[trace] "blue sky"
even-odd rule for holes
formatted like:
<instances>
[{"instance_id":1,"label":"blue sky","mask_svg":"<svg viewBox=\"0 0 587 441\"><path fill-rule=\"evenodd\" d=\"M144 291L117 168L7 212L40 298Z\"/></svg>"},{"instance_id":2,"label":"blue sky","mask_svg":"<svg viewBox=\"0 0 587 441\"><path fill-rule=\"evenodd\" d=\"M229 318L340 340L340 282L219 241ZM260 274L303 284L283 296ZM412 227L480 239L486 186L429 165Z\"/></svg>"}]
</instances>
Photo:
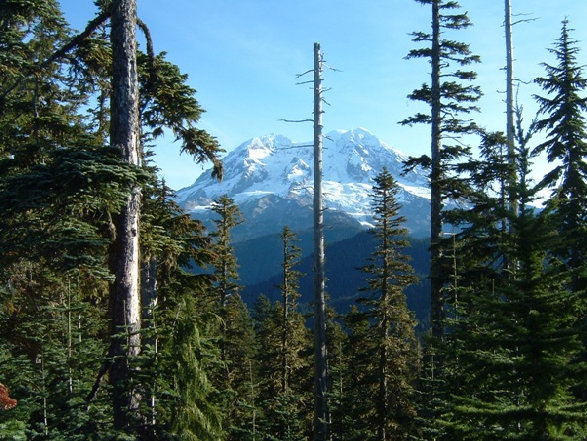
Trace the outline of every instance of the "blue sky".
<instances>
[{"instance_id":1,"label":"blue sky","mask_svg":"<svg viewBox=\"0 0 587 441\"><path fill-rule=\"evenodd\" d=\"M312 92L308 85L296 85L295 75L312 69L313 43L319 42L328 65L341 71L325 73L324 86L332 88L325 97L330 104L323 118L325 131L365 127L388 144L410 155L421 155L429 151L429 131L427 127L402 127L397 122L425 108L409 101L406 95L429 79L429 68L426 62L403 59L413 46L409 32L429 29L430 8L410 0L169 0L138 0L139 16L151 29L156 51L166 51L169 59L189 75L189 83L198 91L197 98L206 111L199 126L216 136L225 150L229 151L251 137L272 133L284 134L295 141L312 140L312 125L284 123L279 118L303 119L312 117ZM467 11L474 26L466 31L459 31L454 37L470 44L473 51L481 56L483 62L475 67L484 95L480 103L482 113L475 119L489 130L505 130L504 103L505 75L502 69L505 63L505 43L503 27L503 0L461 0L462 10ZM567 17L582 48L587 42L587 28L581 25L587 16L587 0L512 0L512 12L535 20L514 27L515 76L526 83L543 74L540 62L554 63L554 58L547 50L560 35L561 20ZM171 187L177 189L191 184L203 170L188 157L178 155L178 146L162 138L157 148L157 162ZM96 12L92 0L60 0L66 17L74 28L81 30ZM526 121L532 120L536 107L531 94L542 92L532 84L520 84L520 102L524 105ZM579 54L579 64L587 64L587 49Z\"/></svg>"}]
</instances>

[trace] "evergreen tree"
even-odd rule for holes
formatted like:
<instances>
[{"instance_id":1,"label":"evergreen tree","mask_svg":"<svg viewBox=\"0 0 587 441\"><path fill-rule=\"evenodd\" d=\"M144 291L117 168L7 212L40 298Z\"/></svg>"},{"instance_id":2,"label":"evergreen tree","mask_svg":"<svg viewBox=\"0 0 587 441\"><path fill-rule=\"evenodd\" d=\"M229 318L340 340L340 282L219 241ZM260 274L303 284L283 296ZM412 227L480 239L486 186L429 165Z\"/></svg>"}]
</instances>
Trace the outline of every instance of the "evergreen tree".
<instances>
[{"instance_id":1,"label":"evergreen tree","mask_svg":"<svg viewBox=\"0 0 587 441\"><path fill-rule=\"evenodd\" d=\"M229 300L232 296L237 295L240 288L238 281L237 262L231 238L232 229L243 222L242 215L234 200L226 195L223 195L213 202L212 211L220 217L214 221L217 230L212 233L214 240L213 251L215 255L214 268L215 283L214 290L215 301L217 302L222 322L222 359L226 360L226 336L228 327L227 314L227 308Z\"/></svg>"},{"instance_id":2,"label":"evergreen tree","mask_svg":"<svg viewBox=\"0 0 587 441\"><path fill-rule=\"evenodd\" d=\"M256 410L252 404L254 398L250 391L251 364L253 359L254 333L253 324L248 311L239 293L240 287L238 283L238 266L232 242L231 234L233 229L244 221L240 211L234 200L225 194L214 201L211 209L220 217L215 220L216 230L211 235L213 239L212 250L213 254L214 282L212 291L214 306L212 310L217 312L220 321L219 340L221 362L216 371L214 379L220 392L220 398L226 417L225 429L229 440L246 440L251 438Z\"/></svg>"},{"instance_id":3,"label":"evergreen tree","mask_svg":"<svg viewBox=\"0 0 587 441\"><path fill-rule=\"evenodd\" d=\"M214 401L215 388L210 379L210 373L219 360L219 352L215 342L216 330L211 326L210 313L202 299L208 295L212 281L210 275L202 274L193 268L202 268L212 262L211 238L204 235L203 226L181 210L173 200L171 190L163 184L155 182L154 186L145 186L141 230L142 258L150 263L149 278L156 280L156 289L144 300L143 352L139 363L140 381L146 397L141 413L144 421L141 436L146 439L204 439L215 440L223 437L221 422L222 413Z\"/></svg>"},{"instance_id":4,"label":"evergreen tree","mask_svg":"<svg viewBox=\"0 0 587 441\"><path fill-rule=\"evenodd\" d=\"M580 350L579 336L574 324L573 310L577 308L577 297L565 294L564 285L568 277L557 270L557 263L549 258L549 250L556 246L557 237L552 230L546 214L536 215L530 204L535 193L528 184L529 156L528 147L520 147L517 158L519 183L515 188L516 199L520 200L520 215L509 212L511 231L495 244L495 255L502 255L516 264L506 276L503 261L487 258L474 261L475 273L464 264L463 277L459 279L458 300L448 321L449 334L445 356L445 375L450 384L450 394L446 395L443 416L446 429L445 439L497 439L530 440L579 439L584 435L584 405L575 402L572 391L585 375L585 365L571 365Z\"/></svg>"},{"instance_id":5,"label":"evergreen tree","mask_svg":"<svg viewBox=\"0 0 587 441\"><path fill-rule=\"evenodd\" d=\"M366 314L353 305L350 311L344 317L344 322L348 335L344 351L346 355L346 364L348 368L345 382L343 386L342 403L344 407L344 416L339 416L340 420L339 439L357 441L365 439L377 439L377 409L375 405L378 392L378 380L375 374L378 364L378 340L373 338L372 326Z\"/></svg>"},{"instance_id":6,"label":"evergreen tree","mask_svg":"<svg viewBox=\"0 0 587 441\"><path fill-rule=\"evenodd\" d=\"M453 12L461 6L456 1L438 0L416 0L419 4L430 5L432 14L431 32L415 32L412 39L416 42L427 42L430 46L409 51L408 58L428 58L431 66L431 81L410 94L409 99L423 102L430 106L430 114L419 113L402 121L402 124L426 123L431 125L431 155L413 159L407 162L407 167L424 166L429 170L431 185L431 321L432 334L436 338L440 338L442 334L443 301L441 291L444 281L441 267L442 213L444 202L455 194L461 186L458 177L451 173L451 165L464 155L468 155L469 149L460 143L446 144L449 140L474 131L477 127L471 119L462 119L477 109L474 104L479 98L481 94L479 87L469 84L477 77L474 71L460 69L478 61L479 57L471 53L468 45L445 36L446 32L469 28L471 24L466 13ZM456 69L449 69L456 65Z\"/></svg>"},{"instance_id":7,"label":"evergreen tree","mask_svg":"<svg viewBox=\"0 0 587 441\"><path fill-rule=\"evenodd\" d=\"M311 430L311 394L307 393L311 386L309 355L311 351L310 332L305 326L303 317L298 310L298 281L301 274L294 269L300 258L300 249L296 246L296 235L285 226L281 235L283 250L281 293L282 301L271 305L265 296L256 303L255 314L257 333L257 360L259 372L259 402L263 409L263 417L260 422L263 435L267 440L306 440Z\"/></svg>"},{"instance_id":8,"label":"evergreen tree","mask_svg":"<svg viewBox=\"0 0 587 441\"><path fill-rule=\"evenodd\" d=\"M395 439L408 439L415 412L413 383L416 377L415 368L417 364L416 341L414 328L416 324L412 314L407 308L404 289L416 281L415 273L400 250L409 244L406 239L407 231L402 226L406 219L398 215L400 206L396 198L398 190L397 184L388 170L384 168L376 177L371 197L376 225L373 231L378 241L377 247L371 257L371 263L361 269L368 275L368 285L364 291L372 292L374 296L364 300L365 312L372 326L367 335L372 341L377 351L377 366L373 363L367 372L371 372L372 380L377 384L369 398L375 403L376 411L371 425L376 428L376 440Z\"/></svg>"},{"instance_id":9,"label":"evergreen tree","mask_svg":"<svg viewBox=\"0 0 587 441\"><path fill-rule=\"evenodd\" d=\"M581 95L587 86L587 80L582 75L582 67L576 63L579 50L576 41L571 38L567 20L562 23L561 35L550 52L556 56L557 65L544 64L547 76L535 80L549 96L535 96L540 106L539 113L545 117L537 121L537 129L546 131L546 140L536 148L537 152L546 151L549 163L557 163L552 170L543 178L541 185L554 188L547 206L555 215L559 230L564 239L563 248L556 251L564 261L566 268L573 273L571 289L576 292L586 291L587 283L585 260L587 253L587 133L584 113L587 109L587 97Z\"/></svg>"},{"instance_id":10,"label":"evergreen tree","mask_svg":"<svg viewBox=\"0 0 587 441\"><path fill-rule=\"evenodd\" d=\"M113 431L111 388L101 385L110 360L100 366L107 352L108 284L112 279L108 269L108 250L115 236L114 221L134 189L146 189L153 171L123 163L118 149L105 146L111 87L110 42L100 27L112 13L108 3L83 33L71 38L56 1L13 1L3 3L0 21L1 76L0 123L0 203L5 214L0 221L0 241L4 252L0 260L3 372L19 372L9 386L21 404L15 413L2 414L0 423L25 428L31 439L84 439L99 432L103 437L127 436ZM159 56L160 69L155 83L139 80L144 142L161 132L163 124L171 127L183 142L183 149L200 160L214 159L218 174L221 167L215 156L218 146L214 139L194 126L201 111L178 69ZM187 248L202 240L202 230L185 221L189 218L162 202L162 211L156 214L144 208L150 218L141 225L142 233L147 232L142 247L146 259L159 258L159 285L168 299L183 292L173 280L180 278L177 265L189 263ZM138 357L128 368L145 368L133 379L144 384L121 383L122 395L131 387L142 393L152 382L142 380L158 370L158 364ZM210 389L202 388L200 402L184 399L175 408L177 415L194 412L211 421L218 420L218 415L204 410ZM138 72L153 71L152 56L139 57ZM168 428L172 426L169 414L159 406L157 423ZM185 334L197 354L205 353L194 332ZM171 377L190 376L189 370L169 363ZM173 322L175 307L172 301L160 315ZM95 120L87 118L85 108L96 102ZM188 229L175 228L167 237L160 229L188 224ZM169 95L182 102L182 111L174 110ZM190 295L205 293L205 286L198 282ZM151 409L136 419L141 427ZM200 361L201 379L209 365ZM178 388L157 389L164 396ZM171 340L164 331L163 346ZM144 158L139 141L137 156ZM176 291L162 289L166 283ZM154 354L147 348L146 359ZM137 124L134 136L141 133ZM214 433L214 423L207 432Z\"/></svg>"}]
</instances>

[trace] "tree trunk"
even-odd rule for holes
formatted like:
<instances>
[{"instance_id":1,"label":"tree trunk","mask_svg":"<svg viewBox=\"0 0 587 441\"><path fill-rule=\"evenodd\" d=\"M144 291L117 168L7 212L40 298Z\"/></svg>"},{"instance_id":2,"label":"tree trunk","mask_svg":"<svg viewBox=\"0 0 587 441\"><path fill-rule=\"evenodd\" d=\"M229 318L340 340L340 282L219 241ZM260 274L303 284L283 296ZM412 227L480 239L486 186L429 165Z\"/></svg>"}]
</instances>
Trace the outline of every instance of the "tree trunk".
<instances>
[{"instance_id":1,"label":"tree trunk","mask_svg":"<svg viewBox=\"0 0 587 441\"><path fill-rule=\"evenodd\" d=\"M288 387L288 363L287 350L288 352L287 338L289 329L288 324L289 319L288 315L289 301L288 303L289 283L288 252L288 239L284 233L283 240L283 283L282 292L283 299L281 347L282 363L282 367L281 390L284 395L287 391Z\"/></svg>"},{"instance_id":2,"label":"tree trunk","mask_svg":"<svg viewBox=\"0 0 587 441\"><path fill-rule=\"evenodd\" d=\"M514 185L517 181L516 164L515 139L514 110L513 55L512 28L511 17L511 4L510 0L505 0L505 21L504 21L506 45L506 115L507 119L506 128L506 132L508 152L509 175L508 177L510 189L508 191L508 203L510 212L515 216L518 212L518 203L517 198L513 189Z\"/></svg>"},{"instance_id":3,"label":"tree trunk","mask_svg":"<svg viewBox=\"0 0 587 441\"><path fill-rule=\"evenodd\" d=\"M507 118L506 131L508 146L509 163L511 168L510 172L514 175L510 176L512 184L516 182L515 146L514 103L513 64L513 49L512 34L511 11L511 5L510 0L505 0L505 20L506 58L506 79L507 83L506 88L506 114ZM517 202L513 196L510 196L510 208L513 212L517 212Z\"/></svg>"},{"instance_id":4,"label":"tree trunk","mask_svg":"<svg viewBox=\"0 0 587 441\"><path fill-rule=\"evenodd\" d=\"M384 253L383 260L383 268L380 304L381 312L381 322L379 372L379 377L378 430L378 437L379 441L387 441L388 399L388 377L387 360L389 356L387 351L388 347L389 329L390 322L389 311L390 296L388 282L390 276L389 259L390 245L388 242L389 234L387 218L384 214L382 221L382 239L383 237L382 249ZM387 211L387 195L384 195L383 202L385 211Z\"/></svg>"},{"instance_id":5,"label":"tree trunk","mask_svg":"<svg viewBox=\"0 0 587 441\"><path fill-rule=\"evenodd\" d=\"M157 261L153 256L150 259L141 261L141 276L140 285L142 309L142 324L143 328L148 327L148 333L143 339L142 343L145 348L150 346L153 352L152 357L156 360L158 353L158 347L157 324L155 318L155 311L158 302L157 283ZM150 427L151 434L155 437L156 418L157 420L156 409L156 391L154 382L149 393L148 402L150 413L149 417L145 416L145 424Z\"/></svg>"},{"instance_id":6,"label":"tree trunk","mask_svg":"<svg viewBox=\"0 0 587 441\"><path fill-rule=\"evenodd\" d=\"M328 425L327 390L328 386L326 336L325 299L324 244L322 195L322 93L321 82L322 62L319 43L314 43L314 199L313 203L314 219L314 349L315 378L314 397L314 441L326 441L328 437Z\"/></svg>"},{"instance_id":7,"label":"tree trunk","mask_svg":"<svg viewBox=\"0 0 587 441\"><path fill-rule=\"evenodd\" d=\"M442 230L442 220L441 216L442 204L442 190L441 185L442 175L440 154L441 146L441 132L440 57L440 33L439 10L439 0L432 0L432 43L431 66L431 187L431 266L430 270L431 288L430 298L431 304L431 329L433 337L440 339L442 335L442 312L443 308L441 294L442 281L440 273L440 245Z\"/></svg>"},{"instance_id":8,"label":"tree trunk","mask_svg":"<svg viewBox=\"0 0 587 441\"><path fill-rule=\"evenodd\" d=\"M141 189L137 186L132 189L125 205L115 219L116 237L111 249L110 266L115 279L111 287L111 309L112 327L110 380L113 388L114 429L128 430L132 419L137 414L139 405L139 396L136 385L132 384L131 365L140 352L140 331L141 325L139 279L139 224L141 200ZM111 35L113 64L112 70L111 125L110 131L111 145L120 149L122 160L134 165L139 165L139 152L138 85L136 55L136 0L114 0L112 6Z\"/></svg>"}]
</instances>

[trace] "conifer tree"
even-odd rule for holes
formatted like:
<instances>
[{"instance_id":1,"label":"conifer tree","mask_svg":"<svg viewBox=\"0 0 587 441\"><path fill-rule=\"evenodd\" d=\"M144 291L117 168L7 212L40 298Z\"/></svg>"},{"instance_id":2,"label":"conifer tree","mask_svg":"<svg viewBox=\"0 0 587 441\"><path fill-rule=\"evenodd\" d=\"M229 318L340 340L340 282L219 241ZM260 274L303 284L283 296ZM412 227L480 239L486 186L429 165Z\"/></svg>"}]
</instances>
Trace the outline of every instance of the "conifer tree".
<instances>
[{"instance_id":1,"label":"conifer tree","mask_svg":"<svg viewBox=\"0 0 587 441\"><path fill-rule=\"evenodd\" d=\"M445 356L445 373L450 384L450 394L446 394L443 413L447 439L496 439L496 433L502 438L518 440L580 439L584 434L584 405L575 402L572 391L584 377L585 365L570 365L580 349L579 332L573 327L575 319L572 311L576 309L578 298L565 293L564 286L569 277L558 272L556 262L548 256L558 240L545 213L537 215L530 204L536 191L529 186L529 148L518 147L517 171L520 181L514 188L516 197L520 202L520 216L507 210L511 227L506 236L493 243L493 255L485 253L461 274L458 305L453 304L453 312L447 323L450 329ZM506 274L502 259L493 259L497 255L517 264ZM481 240L487 231L471 229L466 233ZM492 216L493 222L499 223L499 217Z\"/></svg>"},{"instance_id":2,"label":"conifer tree","mask_svg":"<svg viewBox=\"0 0 587 441\"><path fill-rule=\"evenodd\" d=\"M85 439L84 435L99 433L114 437L110 388L99 386L106 371L99 366L106 352L108 282L112 280L108 268L108 250L114 237L113 221L127 202L130 193L152 181L151 171L121 162L119 150L104 145L109 101L105 98L111 89L109 40L98 28L111 14L109 3L80 35L71 38L56 1L27 1L13 0L3 5L0 23L0 47L2 54L0 101L0 169L0 203L5 214L0 221L0 242L3 248L0 271L3 286L15 287L2 294L2 336L11 337L3 348L4 371L21 372L19 385L10 384L21 404L16 422L24 424L30 436L59 439ZM194 125L201 112L193 96L194 90L185 86L185 77L161 56L158 82L140 81L144 131L151 139L165 125L170 126L183 142L182 148L199 160L214 159L218 146L214 139ZM180 226L187 218L166 205L167 215L151 215L150 241L143 249L162 258L159 273L162 288L166 282L180 292L170 280L177 278L177 263L188 264L186 248L203 237L200 228L174 232L182 237L160 234L159 222ZM85 106L90 107L90 96L98 90L96 121L86 119ZM153 72L153 57L146 56L139 60L139 70ZM187 401L185 406L176 406L177 413L202 411ZM182 112L172 109L169 94L182 101ZM146 377L158 368L150 366L135 378ZM124 382L120 390L123 395L134 386ZM163 427L171 421L168 414L158 420ZM129 367L147 366L141 358ZM193 334L184 336L193 343ZM22 275L22 283L12 283ZM220 173L220 164L216 161L216 171ZM205 292L200 284L197 293ZM43 384L42 392L34 389ZM159 407L159 416L166 413ZM68 56L74 50L77 57Z\"/></svg>"},{"instance_id":3,"label":"conifer tree","mask_svg":"<svg viewBox=\"0 0 587 441\"><path fill-rule=\"evenodd\" d=\"M238 266L232 242L232 230L243 222L242 214L233 199L225 194L214 201L212 209L220 218L215 219L216 229L211 235L213 239L212 251L213 255L214 280L212 292L215 306L212 310L216 312L220 320L219 341L221 363L217 368L214 379L220 392L220 399L225 412L225 428L229 440L249 439L253 426L252 422L256 410L252 404L252 396L250 392L251 363L253 358L254 338L253 322L239 292L238 275Z\"/></svg>"},{"instance_id":4,"label":"conifer tree","mask_svg":"<svg viewBox=\"0 0 587 441\"><path fill-rule=\"evenodd\" d=\"M308 439L311 422L311 391L310 365L309 356L311 349L310 334L304 323L304 318L298 309L298 288L300 273L295 270L301 252L296 243L296 235L286 226L281 234L283 256L282 265L281 300L271 305L266 296L256 303L255 314L257 333L257 360L259 372L259 403L263 410L263 417L260 424L263 435L267 440L299 440Z\"/></svg>"},{"instance_id":5,"label":"conifer tree","mask_svg":"<svg viewBox=\"0 0 587 441\"><path fill-rule=\"evenodd\" d=\"M220 316L222 320L222 333L223 337L222 350L222 358L226 359L226 333L228 325L227 320L227 307L229 299L234 295L237 295L240 288L238 281L237 262L233 247L231 235L233 228L237 226L243 222L242 215L234 200L226 195L223 195L213 202L212 211L220 217L214 221L216 225L216 230L212 234L214 241L213 251L215 255L214 270L214 275L216 279L214 291L215 299L219 307Z\"/></svg>"},{"instance_id":6,"label":"conifer tree","mask_svg":"<svg viewBox=\"0 0 587 441\"><path fill-rule=\"evenodd\" d=\"M400 206L397 200L398 185L385 167L376 177L371 196L376 225L373 231L377 239L377 247L370 258L371 263L361 269L368 275L368 284L364 291L372 293L373 297L365 299L366 314L373 327L368 334L376 345L378 361L376 367L372 365L370 370L377 385L377 393L370 398L376 405L376 416L372 423L376 428L377 440L398 439L408 439L415 409L413 385L417 363L415 330L415 321L412 314L407 308L404 289L416 281L415 273L400 250L409 244L406 239L407 231L402 225L406 219L398 215Z\"/></svg>"},{"instance_id":7,"label":"conifer tree","mask_svg":"<svg viewBox=\"0 0 587 441\"><path fill-rule=\"evenodd\" d=\"M346 363L348 370L347 380L343 387L346 391L342 398L341 406L344 406L344 417L337 415L341 420L334 435L341 439L356 441L367 439L377 439L377 409L375 405L378 392L378 383L377 378L374 374L378 365L378 340L373 338L372 326L369 322L368 316L355 305L352 305L350 311L343 317L345 328L349 334L345 345Z\"/></svg>"},{"instance_id":8,"label":"conifer tree","mask_svg":"<svg viewBox=\"0 0 587 441\"><path fill-rule=\"evenodd\" d=\"M441 289L444 282L441 269L442 210L446 199L457 193L460 186L458 177L451 173L451 165L464 155L468 154L468 148L457 142L450 144L450 140L475 130L476 126L473 121L467 118L470 113L477 110L474 104L481 95L480 89L469 82L476 78L475 72L461 68L480 61L479 57L472 54L467 44L452 39L445 33L470 27L471 23L466 13L455 12L460 6L457 1L439 0L416 0L417 2L431 7L431 32L415 32L412 40L418 43L425 42L430 46L411 50L406 58L424 58L429 60L431 68L431 80L409 95L410 99L425 103L430 106L430 114L419 113L402 121L402 124L426 123L431 125L431 155L413 159L407 162L407 167L423 166L430 171L431 199L431 325L432 334L436 339L442 336L442 315L443 303Z\"/></svg>"},{"instance_id":9,"label":"conifer tree","mask_svg":"<svg viewBox=\"0 0 587 441\"><path fill-rule=\"evenodd\" d=\"M553 188L550 200L547 205L556 217L560 233L565 239L562 249L557 250L566 267L573 275L571 289L576 292L584 291L587 287L587 278L585 270L585 260L587 256L587 130L585 118L587 107L587 98L584 94L587 87L587 80L583 76L582 68L577 61L579 50L577 42L571 38L568 20L562 23L561 35L550 52L555 55L558 65L543 64L546 71L546 77L535 79L548 95L535 97L540 105L539 113L544 117L536 122L537 129L546 131L546 140L536 148L537 152L546 151L549 162L557 165L542 180L541 185Z\"/></svg>"}]
</instances>

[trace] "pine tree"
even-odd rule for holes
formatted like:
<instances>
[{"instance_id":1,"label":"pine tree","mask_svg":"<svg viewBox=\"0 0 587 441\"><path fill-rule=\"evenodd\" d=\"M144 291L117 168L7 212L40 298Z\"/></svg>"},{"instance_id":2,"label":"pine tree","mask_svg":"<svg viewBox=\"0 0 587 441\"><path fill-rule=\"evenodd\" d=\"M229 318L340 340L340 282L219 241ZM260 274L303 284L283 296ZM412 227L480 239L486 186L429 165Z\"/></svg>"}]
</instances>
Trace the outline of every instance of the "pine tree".
<instances>
[{"instance_id":1,"label":"pine tree","mask_svg":"<svg viewBox=\"0 0 587 441\"><path fill-rule=\"evenodd\" d=\"M342 428L337 432L342 432L345 436L338 439L357 441L367 439L377 439L377 410L375 405L378 393L378 379L374 374L377 368L379 359L378 348L378 339L373 338L372 326L366 314L353 304L350 311L344 317L344 324L348 334L344 350L347 359L345 364L348 366L347 379L343 387L346 392L343 397L341 404L345 409L341 424Z\"/></svg>"},{"instance_id":2,"label":"pine tree","mask_svg":"<svg viewBox=\"0 0 587 441\"><path fill-rule=\"evenodd\" d=\"M214 379L220 392L220 399L225 412L225 428L229 440L237 440L250 439L253 418L256 410L252 404L253 397L250 393L250 365L253 358L254 338L253 322L239 293L240 287L238 283L238 266L232 241L232 230L243 222L242 214L233 199L225 194L214 201L211 209L220 217L215 219L216 229L211 235L213 239L212 250L213 254L214 282L212 292L214 305L213 309L220 319L219 342L221 363L217 368Z\"/></svg>"},{"instance_id":3,"label":"pine tree","mask_svg":"<svg viewBox=\"0 0 587 441\"><path fill-rule=\"evenodd\" d=\"M116 429L129 431L133 420L138 418L138 408L141 397L138 389L132 378L133 374L129 367L140 352L141 342L141 319L139 283L139 235L141 196L140 186L133 186L121 211L114 219L115 237L110 253L110 268L115 278L111 286L110 300L112 320L112 334L110 355L112 359L109 378L113 388L113 401L114 425ZM140 158L139 95L136 54L136 0L114 0L112 4L111 31L112 55L112 86L110 130L110 144L120 150L122 160L138 167Z\"/></svg>"},{"instance_id":4,"label":"pine tree","mask_svg":"<svg viewBox=\"0 0 587 441\"><path fill-rule=\"evenodd\" d=\"M11 386L21 404L14 419L2 414L3 422L23 424L31 438L86 439L86 435L100 433L104 436L114 436L112 417L111 388L101 385L108 363L101 364L106 354L107 338L108 283L112 280L108 268L108 251L114 237L113 221L127 202L129 194L153 181L152 170L142 169L121 160L119 149L105 146L111 84L110 71L110 41L100 27L111 14L108 3L81 34L72 38L55 1L13 1L3 5L0 22L1 76L0 149L0 203L5 214L0 221L0 242L3 248L0 270L2 285L2 337L10 337L2 348L3 372L20 372ZM159 56L159 80L149 84L139 78L144 141L159 133L164 125L170 126L183 142L183 149L200 160L212 159L219 175L220 165L215 156L218 146L214 139L194 125L202 111L178 69ZM158 276L162 291L170 298L174 293L163 288L166 283L178 292L178 264L189 264L187 248L202 240L202 229L175 230L170 235L160 234L162 228L184 224L188 218L162 203L168 217L144 210L153 222L145 229L151 236L144 243L145 258L156 255L160 262ZM176 406L177 414L195 412L212 421L218 417L204 411L203 400L199 407L186 400L184 406ZM138 71L153 71L152 56L139 59ZM183 100L182 112L175 111L169 97L173 88L175 100ZM139 381L158 368L150 365L133 379ZM172 365L168 373L176 378L188 370ZM96 101L96 120L88 119L85 107L91 108ZM141 130L136 125L137 156L144 158L138 138ZM142 358L137 358L128 368L147 367ZM161 427L169 427L170 418L160 417ZM134 385L121 383L122 395ZM160 316L174 320L169 309ZM199 283L196 293L201 294L206 289ZM207 365L203 362L201 370L204 379ZM194 343L194 333L184 337ZM205 398L209 390L202 390L200 396ZM159 415L164 415L166 410L158 408Z\"/></svg>"}]
</instances>

